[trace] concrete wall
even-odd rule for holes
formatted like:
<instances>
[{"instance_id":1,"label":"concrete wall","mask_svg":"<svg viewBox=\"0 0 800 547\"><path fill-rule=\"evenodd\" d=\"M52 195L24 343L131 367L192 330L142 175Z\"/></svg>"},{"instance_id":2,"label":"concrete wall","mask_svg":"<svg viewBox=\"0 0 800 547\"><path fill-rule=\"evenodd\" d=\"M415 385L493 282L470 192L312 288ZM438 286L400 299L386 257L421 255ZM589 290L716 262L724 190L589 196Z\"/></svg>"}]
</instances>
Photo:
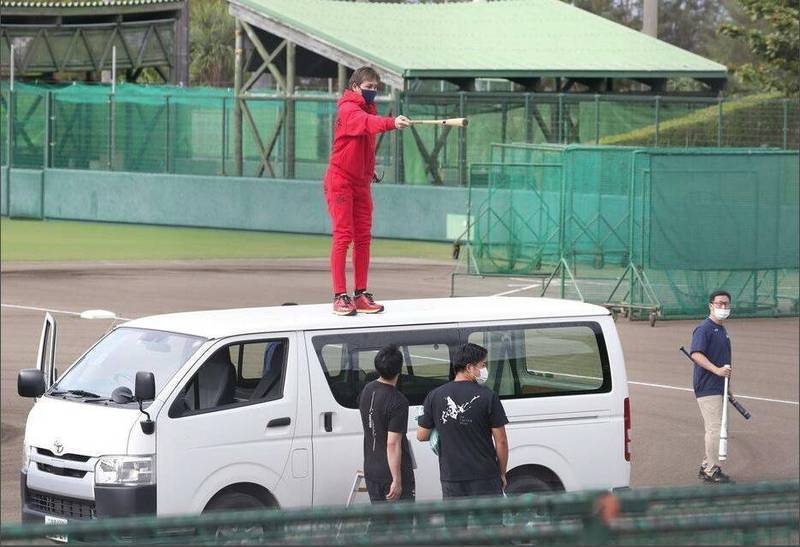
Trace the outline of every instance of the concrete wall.
<instances>
[{"instance_id":1,"label":"concrete wall","mask_svg":"<svg viewBox=\"0 0 800 547\"><path fill-rule=\"evenodd\" d=\"M43 198L43 171L30 169L13 169L13 176L9 176L8 170L4 168L1 188L4 195L2 201L3 213L13 217L22 218L42 218Z\"/></svg>"},{"instance_id":2,"label":"concrete wall","mask_svg":"<svg viewBox=\"0 0 800 547\"><path fill-rule=\"evenodd\" d=\"M331 233L321 182L295 180L151 174L60 169L26 170L16 169L2 171L2 215L24 217L206 227L320 234ZM462 229L466 204L466 190L462 188L378 184L373 186L374 208L373 234L377 237L444 241L454 239Z\"/></svg>"},{"instance_id":3,"label":"concrete wall","mask_svg":"<svg viewBox=\"0 0 800 547\"><path fill-rule=\"evenodd\" d=\"M8 168L6 167L0 166L0 215L4 216L8 216L8 178L7 174Z\"/></svg>"}]
</instances>

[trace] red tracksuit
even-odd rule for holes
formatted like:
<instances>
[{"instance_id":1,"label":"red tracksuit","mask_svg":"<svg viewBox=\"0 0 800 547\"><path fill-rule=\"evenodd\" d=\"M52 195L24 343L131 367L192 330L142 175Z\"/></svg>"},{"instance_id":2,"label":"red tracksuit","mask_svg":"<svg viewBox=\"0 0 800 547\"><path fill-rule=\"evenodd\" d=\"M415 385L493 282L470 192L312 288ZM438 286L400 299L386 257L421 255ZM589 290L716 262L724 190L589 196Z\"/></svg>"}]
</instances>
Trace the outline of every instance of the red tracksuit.
<instances>
[{"instance_id":1,"label":"red tracksuit","mask_svg":"<svg viewBox=\"0 0 800 547\"><path fill-rule=\"evenodd\" d=\"M331 155L324 181L324 190L332 225L331 269L334 293L347 293L345 271L346 255L350 243L354 242L353 259L356 290L366 290L370 255L372 211L371 183L374 172L376 139L376 134L395 129L394 118L377 116L375 104L367 104L361 95L347 89L337 104L338 109Z\"/></svg>"}]
</instances>

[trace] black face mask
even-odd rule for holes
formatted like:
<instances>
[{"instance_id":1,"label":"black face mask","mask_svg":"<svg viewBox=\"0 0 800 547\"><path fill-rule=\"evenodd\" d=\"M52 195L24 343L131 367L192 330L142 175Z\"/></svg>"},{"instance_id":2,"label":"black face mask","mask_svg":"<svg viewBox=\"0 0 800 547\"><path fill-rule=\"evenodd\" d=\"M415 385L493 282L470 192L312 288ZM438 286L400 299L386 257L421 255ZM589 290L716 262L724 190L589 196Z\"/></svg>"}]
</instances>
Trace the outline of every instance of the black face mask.
<instances>
[{"instance_id":1,"label":"black face mask","mask_svg":"<svg viewBox=\"0 0 800 547\"><path fill-rule=\"evenodd\" d=\"M360 88L363 99L364 98L365 102L369 104L373 103L377 94L377 90L372 90Z\"/></svg>"}]
</instances>

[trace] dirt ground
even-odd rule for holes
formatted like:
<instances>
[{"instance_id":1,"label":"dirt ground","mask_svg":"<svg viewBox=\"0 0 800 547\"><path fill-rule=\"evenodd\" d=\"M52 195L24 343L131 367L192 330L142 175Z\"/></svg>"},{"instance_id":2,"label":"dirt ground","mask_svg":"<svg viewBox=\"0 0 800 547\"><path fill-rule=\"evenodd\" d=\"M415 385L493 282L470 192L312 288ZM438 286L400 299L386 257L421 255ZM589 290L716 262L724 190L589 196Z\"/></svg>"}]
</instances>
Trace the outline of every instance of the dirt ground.
<instances>
[{"instance_id":1,"label":"dirt ground","mask_svg":"<svg viewBox=\"0 0 800 547\"><path fill-rule=\"evenodd\" d=\"M126 319L173 311L276 305L286 301L311 304L330 300L326 260L301 260L70 264L4 264L2 273L0 327L0 415L1 421L0 518L5 522L19 521L19 471L24 423L32 402L16 395L17 370L33 366L43 312L5 306L12 305L77 312L95 308L110 309ZM703 437L701 417L692 393L684 389L691 386L691 367L677 348L689 344L694 321L660 321L653 329L645 322L632 323L622 319L617 324L625 352L633 412L633 443L632 486L696 484L696 468L702 456ZM798 363L800 319L732 319L728 326L734 348L735 392L754 417L747 423L734 412L730 422L729 458L725 470L740 482L797 478L799 473ZM374 261L370 287L382 299L448 296L452 265L411 260L387 259ZM61 371L110 327L109 321L86 321L69 314L56 314L59 324L58 367ZM495 294L519 287L519 281L493 281L494 285L471 284L473 294Z\"/></svg>"}]
</instances>

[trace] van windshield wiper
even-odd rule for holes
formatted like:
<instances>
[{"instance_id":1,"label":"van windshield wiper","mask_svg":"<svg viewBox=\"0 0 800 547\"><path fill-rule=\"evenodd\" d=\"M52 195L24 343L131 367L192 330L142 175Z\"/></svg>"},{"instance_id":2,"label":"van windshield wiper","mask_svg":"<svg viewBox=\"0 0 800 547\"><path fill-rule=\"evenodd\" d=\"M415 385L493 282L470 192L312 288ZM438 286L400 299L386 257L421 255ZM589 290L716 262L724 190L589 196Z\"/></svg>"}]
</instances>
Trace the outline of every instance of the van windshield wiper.
<instances>
[{"instance_id":1,"label":"van windshield wiper","mask_svg":"<svg viewBox=\"0 0 800 547\"><path fill-rule=\"evenodd\" d=\"M55 396L60 395L74 395L79 397L88 398L101 398L101 396L97 394L88 391L77 389L72 390L58 391L51 392L49 395Z\"/></svg>"}]
</instances>

